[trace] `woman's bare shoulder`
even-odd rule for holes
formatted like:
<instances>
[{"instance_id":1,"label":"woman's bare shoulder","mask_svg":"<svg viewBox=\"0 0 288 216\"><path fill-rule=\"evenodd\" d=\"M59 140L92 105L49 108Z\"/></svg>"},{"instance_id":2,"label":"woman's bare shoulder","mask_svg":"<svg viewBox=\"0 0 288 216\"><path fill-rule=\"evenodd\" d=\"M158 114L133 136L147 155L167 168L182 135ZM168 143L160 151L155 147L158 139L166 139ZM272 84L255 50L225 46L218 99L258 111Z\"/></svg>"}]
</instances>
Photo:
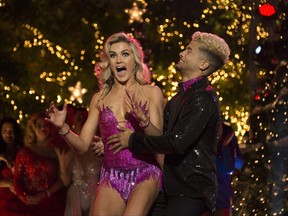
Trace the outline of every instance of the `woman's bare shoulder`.
<instances>
[{"instance_id":1,"label":"woman's bare shoulder","mask_svg":"<svg viewBox=\"0 0 288 216\"><path fill-rule=\"evenodd\" d=\"M163 94L161 90L158 86L154 85L145 85L144 84L143 89L147 96L155 98L163 98Z\"/></svg>"},{"instance_id":2,"label":"woman's bare shoulder","mask_svg":"<svg viewBox=\"0 0 288 216\"><path fill-rule=\"evenodd\" d=\"M95 93L92 97L90 104L90 108L95 107L93 108L98 107L99 103L101 99L102 94L103 92L101 91L99 91Z\"/></svg>"},{"instance_id":3,"label":"woman's bare shoulder","mask_svg":"<svg viewBox=\"0 0 288 216\"><path fill-rule=\"evenodd\" d=\"M158 86L154 85L143 85L143 88L144 90L149 92L150 93L157 93L157 92L162 94L162 92L160 88Z\"/></svg>"},{"instance_id":4,"label":"woman's bare shoulder","mask_svg":"<svg viewBox=\"0 0 288 216\"><path fill-rule=\"evenodd\" d=\"M101 90L93 94L91 101L99 101L103 93L103 90Z\"/></svg>"}]
</instances>

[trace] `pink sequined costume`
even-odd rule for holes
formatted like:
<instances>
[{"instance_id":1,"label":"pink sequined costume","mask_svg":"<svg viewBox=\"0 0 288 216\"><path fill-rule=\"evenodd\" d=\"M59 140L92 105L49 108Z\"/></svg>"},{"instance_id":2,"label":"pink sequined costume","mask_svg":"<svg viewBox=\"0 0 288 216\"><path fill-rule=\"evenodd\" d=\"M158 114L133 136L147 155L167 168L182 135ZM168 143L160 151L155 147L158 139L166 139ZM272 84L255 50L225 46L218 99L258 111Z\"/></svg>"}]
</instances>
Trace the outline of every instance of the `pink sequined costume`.
<instances>
[{"instance_id":1,"label":"pink sequined costume","mask_svg":"<svg viewBox=\"0 0 288 216\"><path fill-rule=\"evenodd\" d=\"M154 155L150 154L132 154L129 149L125 149L116 154L113 154L113 151L109 150L109 144L107 144L107 137L120 132L117 128L118 123L116 118L113 112L110 108L106 107L100 110L99 119L99 123L101 135L104 145L104 152L105 154L103 164L101 171L100 180L100 185L106 184L108 183L113 188L118 191L123 199L127 201L130 193L136 185L150 178L153 178L160 181L162 175L161 170L157 164L156 160ZM126 127L132 130L141 130L138 124L138 121L134 113L129 113L126 117Z\"/></svg>"}]
</instances>

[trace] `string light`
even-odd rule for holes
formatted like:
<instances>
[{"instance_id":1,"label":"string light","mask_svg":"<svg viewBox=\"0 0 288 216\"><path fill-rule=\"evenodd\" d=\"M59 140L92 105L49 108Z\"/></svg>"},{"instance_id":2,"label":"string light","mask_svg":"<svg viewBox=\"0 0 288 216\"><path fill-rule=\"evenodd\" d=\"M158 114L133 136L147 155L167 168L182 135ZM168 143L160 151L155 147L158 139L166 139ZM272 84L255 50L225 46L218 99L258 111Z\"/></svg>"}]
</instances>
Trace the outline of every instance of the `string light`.
<instances>
[{"instance_id":1,"label":"string light","mask_svg":"<svg viewBox=\"0 0 288 216\"><path fill-rule=\"evenodd\" d=\"M77 81L76 85L74 86L76 87L71 86L67 89L71 92L70 100L72 101L76 100L81 104L83 101L83 95L89 91L85 88L82 88L82 85L80 81Z\"/></svg>"},{"instance_id":2,"label":"string light","mask_svg":"<svg viewBox=\"0 0 288 216\"><path fill-rule=\"evenodd\" d=\"M141 9L138 6L136 2L133 2L133 5L131 9L127 9L123 10L129 15L129 23L132 24L134 22L138 22L142 23L143 21L142 15L146 12L146 9L145 8Z\"/></svg>"}]
</instances>

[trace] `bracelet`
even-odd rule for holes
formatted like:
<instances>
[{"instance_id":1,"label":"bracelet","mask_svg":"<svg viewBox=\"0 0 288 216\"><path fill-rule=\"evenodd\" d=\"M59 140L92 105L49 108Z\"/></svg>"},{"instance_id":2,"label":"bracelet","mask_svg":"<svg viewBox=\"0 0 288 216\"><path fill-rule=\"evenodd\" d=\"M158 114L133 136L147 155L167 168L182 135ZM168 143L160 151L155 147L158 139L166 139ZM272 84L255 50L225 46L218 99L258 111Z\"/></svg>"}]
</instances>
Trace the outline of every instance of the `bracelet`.
<instances>
[{"instance_id":1,"label":"bracelet","mask_svg":"<svg viewBox=\"0 0 288 216\"><path fill-rule=\"evenodd\" d=\"M51 194L49 190L45 190L45 193L47 197L50 197Z\"/></svg>"},{"instance_id":2,"label":"bracelet","mask_svg":"<svg viewBox=\"0 0 288 216\"><path fill-rule=\"evenodd\" d=\"M70 128L68 124L68 130L65 132L61 132L59 129L58 133L63 136L65 136L70 132Z\"/></svg>"},{"instance_id":3,"label":"bracelet","mask_svg":"<svg viewBox=\"0 0 288 216\"><path fill-rule=\"evenodd\" d=\"M150 118L148 118L147 122L143 124L140 122L139 125L141 128L145 128L148 127L149 123L150 125Z\"/></svg>"}]
</instances>

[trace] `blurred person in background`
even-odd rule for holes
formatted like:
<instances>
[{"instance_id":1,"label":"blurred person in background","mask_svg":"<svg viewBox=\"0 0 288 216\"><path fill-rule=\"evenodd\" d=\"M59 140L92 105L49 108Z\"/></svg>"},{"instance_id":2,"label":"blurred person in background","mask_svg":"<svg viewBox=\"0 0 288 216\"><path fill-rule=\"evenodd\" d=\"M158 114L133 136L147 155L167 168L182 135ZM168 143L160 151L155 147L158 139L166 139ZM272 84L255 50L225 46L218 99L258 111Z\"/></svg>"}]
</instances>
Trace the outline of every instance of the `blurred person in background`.
<instances>
[{"instance_id":1,"label":"blurred person in background","mask_svg":"<svg viewBox=\"0 0 288 216\"><path fill-rule=\"evenodd\" d=\"M64 139L58 135L55 127L49 122L45 120L45 114L39 112L32 114L27 124L25 138L25 146L20 149L16 157L15 163L14 186L17 195L26 206L25 211L25 215L42 216L63 216L65 207L66 194L61 180L59 177L59 168L57 156L54 150L55 147L63 146Z\"/></svg>"},{"instance_id":2,"label":"blurred person in background","mask_svg":"<svg viewBox=\"0 0 288 216\"><path fill-rule=\"evenodd\" d=\"M232 202L234 191L232 187L232 177L233 173L237 170L241 170L244 164L244 159L240 150L237 138L232 127L223 122L221 123L220 130L220 137L217 148L216 164L217 172L218 191L217 195L216 204L216 211L211 215L216 216L230 216L232 209Z\"/></svg>"},{"instance_id":3,"label":"blurred person in background","mask_svg":"<svg viewBox=\"0 0 288 216\"><path fill-rule=\"evenodd\" d=\"M77 154L71 148L68 151L55 148L59 160L60 170L60 177L64 185L68 187L66 199L66 205L65 212L64 216L86 216L91 215L91 206L93 202L99 180L100 174L100 169L102 165L102 157L96 157L92 151L88 151L81 155ZM88 116L88 112L87 109L79 107L75 107L69 104L68 103L67 112L67 116L66 121L74 132L79 135L82 127ZM95 139L100 138L96 137Z\"/></svg>"},{"instance_id":4,"label":"blurred person in background","mask_svg":"<svg viewBox=\"0 0 288 216\"><path fill-rule=\"evenodd\" d=\"M16 120L10 117L4 117L0 122L0 128L1 132L0 141L0 212L1 216L12 216L12 209L16 216L17 215L22 213L21 202L18 198L14 189L14 163L17 153L24 143L22 131L19 125Z\"/></svg>"}]
</instances>

